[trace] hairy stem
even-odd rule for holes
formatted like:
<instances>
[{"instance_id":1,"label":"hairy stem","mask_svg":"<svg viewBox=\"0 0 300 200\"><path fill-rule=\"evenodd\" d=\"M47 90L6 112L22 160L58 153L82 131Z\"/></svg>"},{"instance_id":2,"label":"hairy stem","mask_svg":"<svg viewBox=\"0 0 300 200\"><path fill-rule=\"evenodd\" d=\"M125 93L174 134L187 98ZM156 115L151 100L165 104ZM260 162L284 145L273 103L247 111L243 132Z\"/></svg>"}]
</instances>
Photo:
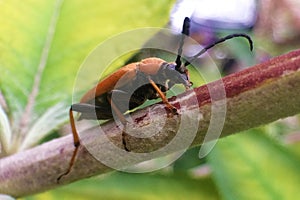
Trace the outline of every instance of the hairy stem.
<instances>
[{"instance_id":1,"label":"hairy stem","mask_svg":"<svg viewBox=\"0 0 300 200\"><path fill-rule=\"evenodd\" d=\"M74 148L71 135L57 139L28 150L0 160L0 192L17 197L33 194L53 188L84 178L114 170L157 157L172 153L190 146L197 146L202 144L204 140L207 141L232 134L271 122L275 120L300 113L300 49L293 52L277 57L265 63L257 65L243 71L226 77L221 80L205 85L170 99L170 103L178 109L178 115L168 115L163 104L157 104L138 111L131 115L132 120L124 132L137 135L133 136L126 134L126 142L130 152L123 150L122 127L119 123L111 122L85 130L80 133L82 145L79 150L77 158L70 174L62 178L60 183L56 182L57 177L66 170ZM219 121L218 128L210 127L211 120ZM211 129L212 134L205 138L206 133ZM224 120L217 118L220 116L225 116ZM149 136L154 130L157 134ZM226 95L223 99L224 90ZM219 129L223 131L218 134Z\"/></svg>"}]
</instances>

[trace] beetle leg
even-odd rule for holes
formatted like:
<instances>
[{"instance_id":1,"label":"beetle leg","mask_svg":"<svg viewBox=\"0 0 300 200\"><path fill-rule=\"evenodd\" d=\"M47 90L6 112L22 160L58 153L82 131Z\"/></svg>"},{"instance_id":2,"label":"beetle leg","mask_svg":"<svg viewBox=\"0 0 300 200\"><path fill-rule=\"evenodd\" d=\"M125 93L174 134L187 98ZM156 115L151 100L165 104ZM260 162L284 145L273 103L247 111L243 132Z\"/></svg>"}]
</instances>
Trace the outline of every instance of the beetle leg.
<instances>
[{"instance_id":1,"label":"beetle leg","mask_svg":"<svg viewBox=\"0 0 300 200\"><path fill-rule=\"evenodd\" d=\"M107 98L110 104L112 109L115 113L120 121L124 126L127 124L127 120L125 118L123 114L118 108L112 100L110 96L107 96Z\"/></svg>"},{"instance_id":2,"label":"beetle leg","mask_svg":"<svg viewBox=\"0 0 300 200\"><path fill-rule=\"evenodd\" d=\"M80 144L79 136L76 129L75 124L72 107L71 105L69 112L69 115L70 121L73 137L74 144L75 150L74 148L73 154L69 163L69 166L66 172L62 174L57 178L57 182L59 183L60 179L64 176L70 173L71 170L74 164L75 160Z\"/></svg>"},{"instance_id":3,"label":"beetle leg","mask_svg":"<svg viewBox=\"0 0 300 200\"><path fill-rule=\"evenodd\" d=\"M124 116L115 104L111 99L111 98L108 94L107 98L110 104L112 109L116 114L118 118L124 126L125 127L127 123L127 121ZM126 134L123 129L122 134L122 143L124 147L125 150L129 152L130 151L127 146L126 138Z\"/></svg>"},{"instance_id":4,"label":"beetle leg","mask_svg":"<svg viewBox=\"0 0 300 200\"><path fill-rule=\"evenodd\" d=\"M173 114L177 114L177 109L169 103L165 95L159 88L155 82L149 77L149 79L148 77L150 83L159 95L163 102L166 106Z\"/></svg>"}]
</instances>

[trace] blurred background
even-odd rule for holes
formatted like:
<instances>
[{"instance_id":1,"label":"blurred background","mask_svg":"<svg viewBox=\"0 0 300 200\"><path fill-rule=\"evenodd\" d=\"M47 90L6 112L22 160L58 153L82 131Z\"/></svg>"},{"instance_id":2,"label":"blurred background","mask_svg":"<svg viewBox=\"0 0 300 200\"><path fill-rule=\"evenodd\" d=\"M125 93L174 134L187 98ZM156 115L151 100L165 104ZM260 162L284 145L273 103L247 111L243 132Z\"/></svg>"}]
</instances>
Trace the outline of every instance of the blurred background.
<instances>
[{"instance_id":1,"label":"blurred background","mask_svg":"<svg viewBox=\"0 0 300 200\"><path fill-rule=\"evenodd\" d=\"M6 102L0 98L0 104L15 119L24 105L26 93L16 101L13 95L21 90L14 88L16 84L10 78L11 74L23 69L28 76L24 82L29 84L31 80L27 80L31 75L30 67L35 57L35 50L40 49L43 39L39 39L51 24L49 20L54 13L58 14L57 21L45 73L41 85L43 92L38 95L35 118L47 108L59 101L69 104L72 96L72 88L77 71L87 55L100 43L114 35L137 28L152 27L165 27L174 30L174 36L167 38L164 42L176 45L184 17L191 17L191 36L200 45L190 45L185 53L186 56L196 54L201 48L230 33L241 32L249 34L254 40L254 53L249 52L249 46L241 39L235 39L210 50L209 54L224 76L239 71L257 63L265 61L273 57L300 48L300 2L296 0L226 0L163 0L159 1L143 0L109 1L105 0L47 1L32 1L25 2L13 1L0 3L0 21L2 25L1 48L16 55L25 68L4 68L0 87ZM199 147L188 150L182 157L166 168L151 173L135 174L115 172L84 180L33 196L21 198L25 200L36 199L139 199L240 199L299 199L300 175L300 116L294 116L235 135L221 139L207 157L199 159ZM160 56L161 52L153 49L139 51L118 61L118 66L150 56ZM55 127L55 131L38 140L37 143L59 136L66 129ZM206 64L206 55L198 59L199 66ZM154 40L157 35L144 39L146 44ZM195 86L203 84L203 80L199 79ZM66 117L61 121L67 122L67 114L63 113ZM3 58L11 58L3 52ZM117 52L119 47L111 47ZM6 66L2 60L1 65Z\"/></svg>"}]
</instances>

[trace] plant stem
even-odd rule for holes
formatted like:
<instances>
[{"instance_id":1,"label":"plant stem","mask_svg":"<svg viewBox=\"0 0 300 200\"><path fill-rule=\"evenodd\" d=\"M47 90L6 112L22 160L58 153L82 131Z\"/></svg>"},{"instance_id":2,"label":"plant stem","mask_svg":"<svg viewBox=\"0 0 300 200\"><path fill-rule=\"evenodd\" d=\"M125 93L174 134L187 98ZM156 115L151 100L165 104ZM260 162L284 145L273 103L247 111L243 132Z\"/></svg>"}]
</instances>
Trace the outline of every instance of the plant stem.
<instances>
[{"instance_id":1,"label":"plant stem","mask_svg":"<svg viewBox=\"0 0 300 200\"><path fill-rule=\"evenodd\" d=\"M226 77L221 80L205 85L170 99L170 103L178 109L178 115L167 115L163 104L157 104L131 114L132 121L126 130L139 135L149 133L159 129L158 134L144 138L126 136L126 142L131 152L121 151L120 155L113 152L116 146L123 148L121 125L112 121L101 125L101 130L98 126L81 132L81 147L71 173L63 177L60 183L56 182L57 177L66 170L74 148L71 135L50 141L34 148L0 159L0 192L16 197L33 194L57 187L78 180L113 170L95 159L95 155L105 162L110 161L118 167L124 167L157 157L172 153L187 147L181 144L193 133L189 130L196 129L195 137L191 137L190 146L198 146L202 144L212 119L213 103L217 112L220 105L226 105L224 125L220 124L222 132L221 137L229 135L280 119L300 113L300 49L293 52L274 58L267 62L263 63ZM173 148L159 152L159 149L163 148L175 138L183 125L189 128L184 128L185 134ZM126 161L123 156L134 152L140 152L139 158ZM159 153L149 157L141 152L152 152L158 150ZM222 87L226 93L226 99L222 99ZM218 134L212 135L209 139L218 139ZM211 100L211 93L215 98ZM181 117L186 114L186 118ZM219 114L214 116L218 118ZM193 123L197 125L192 127ZM115 146L109 143L113 142Z\"/></svg>"}]
</instances>

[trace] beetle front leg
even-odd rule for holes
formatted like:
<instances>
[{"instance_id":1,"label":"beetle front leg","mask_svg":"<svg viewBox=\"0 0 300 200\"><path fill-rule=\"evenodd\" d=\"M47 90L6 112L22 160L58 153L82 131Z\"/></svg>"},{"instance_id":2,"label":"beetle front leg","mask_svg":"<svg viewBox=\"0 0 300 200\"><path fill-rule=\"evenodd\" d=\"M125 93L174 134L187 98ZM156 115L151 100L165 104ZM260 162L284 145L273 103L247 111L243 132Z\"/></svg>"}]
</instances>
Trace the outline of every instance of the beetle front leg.
<instances>
[{"instance_id":1,"label":"beetle front leg","mask_svg":"<svg viewBox=\"0 0 300 200\"><path fill-rule=\"evenodd\" d=\"M150 83L159 95L165 105L169 111L171 111L172 114L178 114L177 111L177 110L174 106L169 103L165 95L160 89L154 81L149 77L149 79L148 77Z\"/></svg>"}]
</instances>

